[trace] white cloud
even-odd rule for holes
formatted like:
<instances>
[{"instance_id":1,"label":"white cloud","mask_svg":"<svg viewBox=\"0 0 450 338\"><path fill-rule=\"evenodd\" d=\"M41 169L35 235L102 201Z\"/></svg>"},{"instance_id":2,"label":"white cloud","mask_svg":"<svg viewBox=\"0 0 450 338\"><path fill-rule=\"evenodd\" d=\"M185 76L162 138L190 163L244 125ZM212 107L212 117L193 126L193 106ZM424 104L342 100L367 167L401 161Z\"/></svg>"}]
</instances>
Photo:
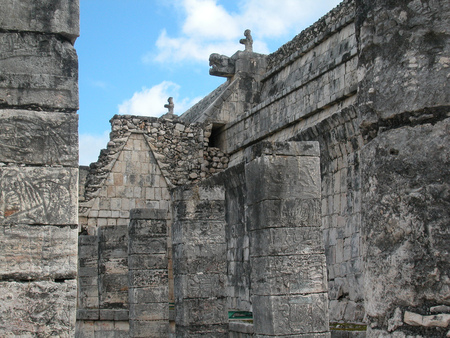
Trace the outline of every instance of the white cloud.
<instances>
[{"instance_id":1,"label":"white cloud","mask_svg":"<svg viewBox=\"0 0 450 338\"><path fill-rule=\"evenodd\" d=\"M106 148L107 144L109 141L109 131L104 131L102 135L84 134L79 134L79 165L88 165L93 162L96 162L100 153L100 150Z\"/></svg>"},{"instance_id":2,"label":"white cloud","mask_svg":"<svg viewBox=\"0 0 450 338\"><path fill-rule=\"evenodd\" d=\"M289 34L293 37L310 24L317 20L329 10L338 4L341 0L323 0L319 2L315 0L249 0L239 2L238 12L230 14L218 0L179 0L174 2L179 10L184 13L185 19L182 25L182 29L178 36L172 37L168 35L166 30L162 31L156 43L157 53L148 54L142 58L144 62L156 61L161 62L178 62L183 60L206 61L211 53L217 53L230 55L239 50L243 50L243 46L239 44L239 39L243 38L244 29L251 28L254 41L254 51L260 53L269 53L266 40Z\"/></svg>"},{"instance_id":3,"label":"white cloud","mask_svg":"<svg viewBox=\"0 0 450 338\"><path fill-rule=\"evenodd\" d=\"M175 106L174 111L175 114L180 115L184 112L191 106L200 100L200 98L190 99L189 98L179 99L179 91L180 87L178 84L168 81L163 81L163 82L150 88L142 88L142 91L134 93L131 99L125 101L118 106L119 114L126 114L133 115L158 117L167 112L167 109L163 107L167 102L168 97L173 97Z\"/></svg>"}]
</instances>

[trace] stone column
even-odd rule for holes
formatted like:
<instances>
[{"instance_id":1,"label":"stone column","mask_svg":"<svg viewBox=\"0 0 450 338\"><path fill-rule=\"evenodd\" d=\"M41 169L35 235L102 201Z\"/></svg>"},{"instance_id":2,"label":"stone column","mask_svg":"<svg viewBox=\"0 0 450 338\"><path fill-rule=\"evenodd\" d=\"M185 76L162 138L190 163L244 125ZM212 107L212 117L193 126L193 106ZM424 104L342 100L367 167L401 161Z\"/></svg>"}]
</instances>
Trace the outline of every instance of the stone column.
<instances>
[{"instance_id":1,"label":"stone column","mask_svg":"<svg viewBox=\"0 0 450 338\"><path fill-rule=\"evenodd\" d=\"M310 337L329 337L327 280L326 275L326 264L322 236L320 212L320 193L321 189L319 147L317 142L300 142L272 143L264 142L253 147L247 151L246 177L247 193L247 220L250 239L251 289L254 323L254 332L257 337L275 336L280 337L299 337L304 335Z\"/></svg>"},{"instance_id":2,"label":"stone column","mask_svg":"<svg viewBox=\"0 0 450 338\"><path fill-rule=\"evenodd\" d=\"M176 337L204 337L205 335L213 337L227 337L228 320L226 305L226 274L227 270L226 259L224 188L215 186L211 187L201 186L190 189L182 188L175 191L173 235L173 252L176 324Z\"/></svg>"},{"instance_id":3,"label":"stone column","mask_svg":"<svg viewBox=\"0 0 450 338\"><path fill-rule=\"evenodd\" d=\"M0 7L0 222L0 336L73 336L75 327L77 289L78 159L78 118L76 114L78 107L78 71L77 56L73 44L79 34L79 0L44 0L40 1L24 0L19 1L3 0Z\"/></svg>"},{"instance_id":4,"label":"stone column","mask_svg":"<svg viewBox=\"0 0 450 338\"><path fill-rule=\"evenodd\" d=\"M157 209L133 209L130 213L129 238L129 275L130 337L169 337L169 298L167 240L167 210Z\"/></svg>"}]
</instances>

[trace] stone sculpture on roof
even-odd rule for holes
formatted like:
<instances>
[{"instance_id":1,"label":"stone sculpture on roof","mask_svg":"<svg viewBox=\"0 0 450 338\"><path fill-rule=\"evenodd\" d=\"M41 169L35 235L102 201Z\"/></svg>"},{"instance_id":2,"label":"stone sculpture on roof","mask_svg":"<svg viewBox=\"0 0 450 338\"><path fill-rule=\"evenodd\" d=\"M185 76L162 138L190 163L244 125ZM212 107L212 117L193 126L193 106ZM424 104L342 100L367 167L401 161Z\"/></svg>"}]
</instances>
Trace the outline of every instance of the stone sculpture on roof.
<instances>
[{"instance_id":1,"label":"stone sculpture on roof","mask_svg":"<svg viewBox=\"0 0 450 338\"><path fill-rule=\"evenodd\" d=\"M240 43L245 45L245 52L253 52L253 40L251 35L251 31L250 29L246 29L244 32L245 39L240 39Z\"/></svg>"}]
</instances>

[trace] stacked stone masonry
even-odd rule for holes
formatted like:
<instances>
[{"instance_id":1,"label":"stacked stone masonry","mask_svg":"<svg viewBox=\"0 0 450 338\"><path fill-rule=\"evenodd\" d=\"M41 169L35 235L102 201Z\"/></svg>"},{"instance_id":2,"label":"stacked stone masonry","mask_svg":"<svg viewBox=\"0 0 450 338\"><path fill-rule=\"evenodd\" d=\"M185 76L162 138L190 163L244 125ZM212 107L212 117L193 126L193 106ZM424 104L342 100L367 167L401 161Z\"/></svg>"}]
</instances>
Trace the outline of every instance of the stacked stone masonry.
<instances>
[{"instance_id":1,"label":"stacked stone masonry","mask_svg":"<svg viewBox=\"0 0 450 338\"><path fill-rule=\"evenodd\" d=\"M97 222L100 204L125 227L132 207L167 210L168 237L167 248L169 289L167 301L175 303L175 313L169 311L169 336L288 337L409 337L437 337L449 335L448 218L448 122L450 102L448 86L450 9L447 2L404 0L395 2L347 0L272 54L268 55L239 51L230 57L216 54L211 55L211 74L228 78L226 82L178 118L169 120L130 116L115 116L112 120L111 141L87 174L80 212L81 236L93 236L92 250L101 250L94 260L99 270L95 299L103 300L101 281L109 272L101 266L121 266L116 277L132 270L131 257L117 253L118 261L103 259L102 227L116 226L112 220ZM101 314L90 322L78 310L80 326L99 327L103 308L111 306L116 311L129 310L131 305L124 289L133 285L124 280L107 291L118 295L122 287L122 303L91 303ZM109 194L116 186L127 186L130 202L117 207ZM112 248L126 252L118 238L127 232L116 227L111 233ZM159 181L131 181L130 176L158 175ZM149 195L131 196L131 187L146 189ZM127 321L119 315L108 327ZM227 313L242 315L242 319L226 318ZM110 177L122 172L123 183ZM132 167L138 161L143 160L140 169Z\"/></svg>"},{"instance_id":2,"label":"stacked stone masonry","mask_svg":"<svg viewBox=\"0 0 450 338\"><path fill-rule=\"evenodd\" d=\"M0 20L0 224L1 228L0 245L0 336L41 337L57 336L70 338L75 332L77 295L78 199L78 118L76 114L78 107L78 68L77 55L73 45L79 34L79 2L70 0L16 1L6 0L1 3Z\"/></svg>"},{"instance_id":3,"label":"stacked stone masonry","mask_svg":"<svg viewBox=\"0 0 450 338\"><path fill-rule=\"evenodd\" d=\"M214 54L210 57L212 75L227 77L222 85L180 117L113 116L109 143L91 167L78 169L77 111L78 107L77 58L73 45L79 33L79 3L71 0L3 0L0 18L0 224L3 230L0 239L0 336L123 337L203 336L256 337L443 337L450 335L449 220L449 138L450 92L448 85L450 62L450 3L443 0L347 0L269 56L241 50L230 56Z\"/></svg>"}]
</instances>

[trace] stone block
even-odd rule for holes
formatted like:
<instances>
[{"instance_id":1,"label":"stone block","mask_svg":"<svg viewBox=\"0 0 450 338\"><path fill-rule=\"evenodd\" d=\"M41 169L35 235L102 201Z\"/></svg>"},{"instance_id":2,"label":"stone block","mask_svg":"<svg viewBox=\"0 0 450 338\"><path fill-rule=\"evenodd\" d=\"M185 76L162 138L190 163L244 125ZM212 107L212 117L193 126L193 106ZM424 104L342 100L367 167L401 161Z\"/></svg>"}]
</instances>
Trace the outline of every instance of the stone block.
<instances>
[{"instance_id":1,"label":"stone block","mask_svg":"<svg viewBox=\"0 0 450 338\"><path fill-rule=\"evenodd\" d=\"M319 199L321 195L320 161L318 157L301 157L289 156L281 157L264 155L248 163L245 168L248 193L247 198L249 205L265 200L270 199L274 200L281 199Z\"/></svg>"},{"instance_id":2,"label":"stone block","mask_svg":"<svg viewBox=\"0 0 450 338\"><path fill-rule=\"evenodd\" d=\"M251 267L252 293L255 295L270 295L299 294L327 292L327 280L325 256L322 254L312 254L310 255L278 256L268 257L255 257L251 259Z\"/></svg>"},{"instance_id":3,"label":"stone block","mask_svg":"<svg viewBox=\"0 0 450 338\"><path fill-rule=\"evenodd\" d=\"M78 212L77 208L78 202L78 168L19 167L4 167L0 169L0 225L15 224L60 225L74 225L78 224Z\"/></svg>"},{"instance_id":4,"label":"stone block","mask_svg":"<svg viewBox=\"0 0 450 338\"><path fill-rule=\"evenodd\" d=\"M7 336L11 334L17 336L67 336L69 332L74 332L76 316L76 280L67 280L61 283L48 281L16 283L18 282L0 282L0 336ZM45 303L41 299L46 299Z\"/></svg>"},{"instance_id":5,"label":"stone block","mask_svg":"<svg viewBox=\"0 0 450 338\"><path fill-rule=\"evenodd\" d=\"M226 276L219 274L191 274L189 275L177 275L174 282L175 297L180 299L199 298L207 298L222 297L225 293Z\"/></svg>"},{"instance_id":6,"label":"stone block","mask_svg":"<svg viewBox=\"0 0 450 338\"><path fill-rule=\"evenodd\" d=\"M169 316L169 304L167 298L164 302L152 303L149 305L148 303L144 304L130 304L130 320L143 320L147 321L160 320L167 320L168 322Z\"/></svg>"},{"instance_id":7,"label":"stone block","mask_svg":"<svg viewBox=\"0 0 450 338\"><path fill-rule=\"evenodd\" d=\"M135 220L139 219L144 220L166 220L168 216L167 214L167 210L157 209L133 209L131 210L130 211L130 219Z\"/></svg>"},{"instance_id":8,"label":"stone block","mask_svg":"<svg viewBox=\"0 0 450 338\"><path fill-rule=\"evenodd\" d=\"M78 121L78 115L74 114L43 112L37 112L25 110L0 110L0 162L39 165L58 165L78 167L78 139L77 135Z\"/></svg>"},{"instance_id":9,"label":"stone block","mask_svg":"<svg viewBox=\"0 0 450 338\"><path fill-rule=\"evenodd\" d=\"M100 318L99 315L99 310L97 309L77 309L77 320L97 320Z\"/></svg>"},{"instance_id":10,"label":"stone block","mask_svg":"<svg viewBox=\"0 0 450 338\"><path fill-rule=\"evenodd\" d=\"M77 228L69 226L62 227L50 226L35 226L21 225L11 226L7 225L2 227L2 235L0 238L0 275L2 279L8 279L21 280L47 278L54 279L60 279L75 278L77 274L77 236L78 232Z\"/></svg>"},{"instance_id":11,"label":"stone block","mask_svg":"<svg viewBox=\"0 0 450 338\"><path fill-rule=\"evenodd\" d=\"M0 79L0 103L4 106L39 106L48 109L63 109L78 110L78 62L75 50L70 42L61 40L54 36L36 33L0 33L0 44L2 48L2 53L0 59L0 68L2 72Z\"/></svg>"},{"instance_id":12,"label":"stone block","mask_svg":"<svg viewBox=\"0 0 450 338\"><path fill-rule=\"evenodd\" d=\"M176 244L173 246L174 274L180 274L211 273L226 273L226 244L201 245L195 244Z\"/></svg>"},{"instance_id":13,"label":"stone block","mask_svg":"<svg viewBox=\"0 0 450 338\"><path fill-rule=\"evenodd\" d=\"M320 199L294 200L277 200L264 200L247 207L247 222L249 230L255 230L279 227L287 228L304 227L321 227L321 220Z\"/></svg>"},{"instance_id":14,"label":"stone block","mask_svg":"<svg viewBox=\"0 0 450 338\"><path fill-rule=\"evenodd\" d=\"M60 1L50 0L42 0L38 2L31 0L26 0L18 2L14 0L4 0L2 3L2 11L0 14L0 27L5 30L16 31L23 31L40 32L50 34L59 34L67 38L73 43L79 35L79 0L64 0Z\"/></svg>"},{"instance_id":15,"label":"stone block","mask_svg":"<svg viewBox=\"0 0 450 338\"><path fill-rule=\"evenodd\" d=\"M327 294L319 294L288 296L252 296L253 306L254 330L256 335L280 336L312 333L316 333L320 334L329 330L328 313L328 305Z\"/></svg>"},{"instance_id":16,"label":"stone block","mask_svg":"<svg viewBox=\"0 0 450 338\"><path fill-rule=\"evenodd\" d=\"M169 321L139 321L132 320L130 323L130 337L139 338L159 338L168 337L169 327Z\"/></svg>"},{"instance_id":17,"label":"stone block","mask_svg":"<svg viewBox=\"0 0 450 338\"><path fill-rule=\"evenodd\" d=\"M140 288L134 287L130 287L129 294L129 300L130 304L148 304L149 307L153 306L148 303L156 303L167 302L169 298L169 288L167 283L166 285L162 285L150 287L144 287Z\"/></svg>"},{"instance_id":18,"label":"stone block","mask_svg":"<svg viewBox=\"0 0 450 338\"><path fill-rule=\"evenodd\" d=\"M180 304L176 299L175 303L176 313L176 321L177 325L184 326L216 325L227 324L228 320L226 301L225 296L220 298L189 299L184 299Z\"/></svg>"},{"instance_id":19,"label":"stone block","mask_svg":"<svg viewBox=\"0 0 450 338\"><path fill-rule=\"evenodd\" d=\"M250 231L250 237L251 249L250 256L296 255L303 255L324 253L324 247L322 242L323 238L322 232L319 227L303 227L299 228L271 228L260 230Z\"/></svg>"},{"instance_id":20,"label":"stone block","mask_svg":"<svg viewBox=\"0 0 450 338\"><path fill-rule=\"evenodd\" d=\"M167 237L160 237L154 238L150 236L146 238L142 238L138 240L130 240L129 247L129 255L146 254L166 254L167 250Z\"/></svg>"},{"instance_id":21,"label":"stone block","mask_svg":"<svg viewBox=\"0 0 450 338\"><path fill-rule=\"evenodd\" d=\"M191 199L174 201L173 203L174 213L176 216L176 220L184 220L188 219L197 220L210 220L221 221L225 220L225 204L224 200L213 200L209 201L205 200L197 200L194 198Z\"/></svg>"},{"instance_id":22,"label":"stone block","mask_svg":"<svg viewBox=\"0 0 450 338\"><path fill-rule=\"evenodd\" d=\"M140 255L135 254L128 257L128 268L131 270L140 270L163 269L168 267L168 261L167 254L162 254Z\"/></svg>"},{"instance_id":23,"label":"stone block","mask_svg":"<svg viewBox=\"0 0 450 338\"><path fill-rule=\"evenodd\" d=\"M127 291L128 289L128 277L126 273L123 273L119 274L114 274L104 275L100 274L99 277L99 290L100 294L104 294L110 292L123 291Z\"/></svg>"},{"instance_id":24,"label":"stone block","mask_svg":"<svg viewBox=\"0 0 450 338\"><path fill-rule=\"evenodd\" d=\"M315 141L305 141L301 142L260 142L253 146L246 148L245 153L246 161L249 162L255 159L264 155L270 155L293 156L308 156L319 157L320 155L319 143Z\"/></svg>"},{"instance_id":25,"label":"stone block","mask_svg":"<svg viewBox=\"0 0 450 338\"><path fill-rule=\"evenodd\" d=\"M160 270L129 270L129 282L131 287L140 287L145 288L165 286L168 285L168 269L162 269Z\"/></svg>"},{"instance_id":26,"label":"stone block","mask_svg":"<svg viewBox=\"0 0 450 338\"><path fill-rule=\"evenodd\" d=\"M189 326L190 327L178 326L176 328L176 337L185 338L229 338L228 329L228 324L223 324L221 325L207 325L193 326L195 327Z\"/></svg>"},{"instance_id":27,"label":"stone block","mask_svg":"<svg viewBox=\"0 0 450 338\"><path fill-rule=\"evenodd\" d=\"M173 226L172 235L174 244L189 243L223 243L225 240L225 231L226 225L225 221L205 220L177 220Z\"/></svg>"},{"instance_id":28,"label":"stone block","mask_svg":"<svg viewBox=\"0 0 450 338\"><path fill-rule=\"evenodd\" d=\"M137 219L133 219L130 223L128 228L128 232L130 240L134 241L138 240L142 238L161 237L167 237L167 221L164 219L147 220Z\"/></svg>"}]
</instances>

